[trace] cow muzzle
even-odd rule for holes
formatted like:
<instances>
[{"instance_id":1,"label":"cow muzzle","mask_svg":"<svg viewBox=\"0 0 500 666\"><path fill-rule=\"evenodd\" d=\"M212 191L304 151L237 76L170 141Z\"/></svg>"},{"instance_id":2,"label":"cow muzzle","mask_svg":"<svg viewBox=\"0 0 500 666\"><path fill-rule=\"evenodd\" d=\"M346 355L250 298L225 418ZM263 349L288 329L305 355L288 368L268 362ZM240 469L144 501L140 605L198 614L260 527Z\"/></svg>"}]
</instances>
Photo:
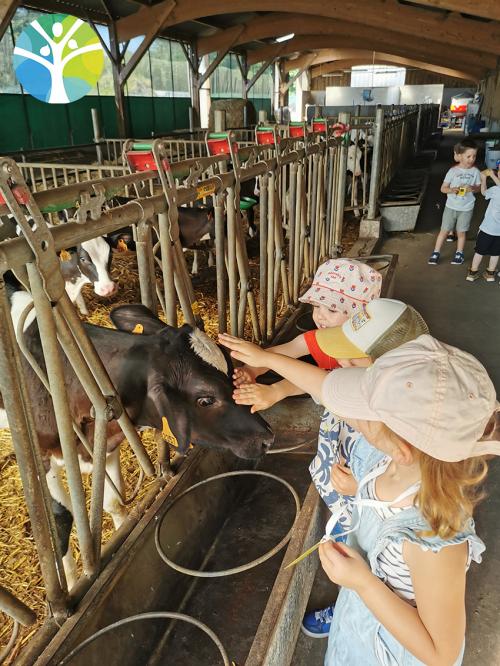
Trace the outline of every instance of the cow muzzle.
<instances>
[{"instance_id":1,"label":"cow muzzle","mask_svg":"<svg viewBox=\"0 0 500 666\"><path fill-rule=\"evenodd\" d=\"M95 282L94 285L94 290L97 295L105 297L110 296L117 291L117 286L115 282L110 281L105 283Z\"/></svg>"}]
</instances>

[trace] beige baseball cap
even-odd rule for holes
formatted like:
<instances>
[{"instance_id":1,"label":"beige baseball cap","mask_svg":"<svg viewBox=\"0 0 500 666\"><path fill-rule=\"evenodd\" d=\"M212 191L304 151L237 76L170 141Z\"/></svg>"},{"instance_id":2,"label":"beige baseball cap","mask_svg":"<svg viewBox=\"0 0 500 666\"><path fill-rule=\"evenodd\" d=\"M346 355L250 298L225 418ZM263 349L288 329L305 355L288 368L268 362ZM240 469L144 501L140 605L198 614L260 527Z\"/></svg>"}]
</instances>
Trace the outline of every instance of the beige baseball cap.
<instances>
[{"instance_id":1,"label":"beige baseball cap","mask_svg":"<svg viewBox=\"0 0 500 666\"><path fill-rule=\"evenodd\" d=\"M357 311L363 304L367 303L380 296L382 281L382 275L376 270L364 263L355 259L340 258L326 260L317 270L311 286L299 300L305 303L310 303L314 305L325 305L330 311L342 313L349 316Z\"/></svg>"},{"instance_id":2,"label":"beige baseball cap","mask_svg":"<svg viewBox=\"0 0 500 666\"><path fill-rule=\"evenodd\" d=\"M499 428L492 428L486 440L485 430L498 408L494 386L485 369L475 357L454 347L445 344L426 334L383 355L370 368L341 368L329 373L322 386L322 403L341 418L381 421L402 438L420 450L439 460L458 461L480 455L491 454L500 455Z\"/></svg>"},{"instance_id":3,"label":"beige baseball cap","mask_svg":"<svg viewBox=\"0 0 500 666\"><path fill-rule=\"evenodd\" d=\"M365 304L341 326L317 330L315 335L318 346L325 353L337 359L352 359L368 357L375 359L398 346L428 332L428 327L419 313L412 307L400 301L392 299L376 299L369 303Z\"/></svg>"}]
</instances>

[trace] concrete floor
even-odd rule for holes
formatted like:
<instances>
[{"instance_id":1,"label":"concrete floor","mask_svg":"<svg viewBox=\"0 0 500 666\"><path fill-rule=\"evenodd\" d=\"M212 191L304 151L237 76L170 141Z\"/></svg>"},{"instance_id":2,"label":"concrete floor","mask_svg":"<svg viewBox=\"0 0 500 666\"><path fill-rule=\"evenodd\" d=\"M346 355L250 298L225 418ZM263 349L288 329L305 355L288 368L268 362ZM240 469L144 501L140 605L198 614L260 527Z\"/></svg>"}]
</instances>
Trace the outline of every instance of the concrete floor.
<instances>
[{"instance_id":1,"label":"concrete floor","mask_svg":"<svg viewBox=\"0 0 500 666\"><path fill-rule=\"evenodd\" d=\"M471 283L465 281L467 266L473 255L474 241L485 210L485 200L479 195L465 249L466 265L453 266L449 263L456 247L449 242L443 247L441 265L427 266L427 260L434 247L434 240L440 226L445 197L439 191L444 175L453 161L452 145L460 137L454 132L444 136L439 146L437 159L433 164L428 187L419 216L415 232L392 234L384 238L380 248L381 253L399 254L394 297L409 303L419 310L426 320L433 335L447 343L455 345L477 356L485 365L500 395L500 283L487 283L483 280ZM488 497L478 508L476 519L478 533L486 544L486 551L481 566L474 563L468 576L467 602L468 620L466 655L463 662L465 666L495 666L500 664L500 628L499 624L500 590L498 575L500 560L500 531L498 519L500 512L500 462L496 461L492 464L487 486ZM322 664L326 645L326 640L309 639L302 635L298 641L293 666L318 666ZM331 592L327 580L319 573L310 600L309 608L320 608ZM483 168L482 155L478 156L478 167Z\"/></svg>"}]
</instances>

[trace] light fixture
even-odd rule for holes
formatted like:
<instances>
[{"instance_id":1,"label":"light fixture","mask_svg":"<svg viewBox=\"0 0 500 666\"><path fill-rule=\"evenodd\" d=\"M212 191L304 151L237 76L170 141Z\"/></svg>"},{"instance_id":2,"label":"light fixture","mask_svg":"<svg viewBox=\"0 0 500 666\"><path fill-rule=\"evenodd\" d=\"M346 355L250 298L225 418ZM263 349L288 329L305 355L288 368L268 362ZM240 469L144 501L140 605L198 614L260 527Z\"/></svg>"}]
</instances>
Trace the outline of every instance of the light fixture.
<instances>
[{"instance_id":1,"label":"light fixture","mask_svg":"<svg viewBox=\"0 0 500 666\"><path fill-rule=\"evenodd\" d=\"M295 35L294 33L290 33L277 38L276 37L276 42L280 43L283 42L287 41L293 38Z\"/></svg>"}]
</instances>

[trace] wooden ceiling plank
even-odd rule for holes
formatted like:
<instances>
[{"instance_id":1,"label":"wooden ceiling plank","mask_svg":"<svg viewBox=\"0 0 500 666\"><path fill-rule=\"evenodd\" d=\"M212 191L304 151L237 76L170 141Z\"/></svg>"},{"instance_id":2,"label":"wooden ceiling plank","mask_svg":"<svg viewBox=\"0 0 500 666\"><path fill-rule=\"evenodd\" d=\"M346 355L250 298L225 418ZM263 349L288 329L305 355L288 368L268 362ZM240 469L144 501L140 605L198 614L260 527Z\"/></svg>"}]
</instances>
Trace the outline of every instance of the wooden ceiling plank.
<instances>
[{"instance_id":1,"label":"wooden ceiling plank","mask_svg":"<svg viewBox=\"0 0 500 666\"><path fill-rule=\"evenodd\" d=\"M394 47L394 54L401 55L401 47L410 49L412 55L420 51L420 57L445 58L450 58L450 48L443 43L411 35L407 35L387 30L381 31L370 26L323 17L310 16L306 14L271 13L266 16L260 16L246 24L235 45L241 45L248 42L274 37L280 34L287 34L294 33L296 37L303 35L332 35L362 40L375 40L379 44L385 44L382 50L391 52ZM489 69L495 69L497 62L497 57L493 54L476 51L468 44L460 48L459 57L462 62L472 61L479 66ZM234 28L222 30L208 37L202 37L197 40L198 49L201 55L216 50L225 43L225 33L234 32Z\"/></svg>"},{"instance_id":2,"label":"wooden ceiling plank","mask_svg":"<svg viewBox=\"0 0 500 666\"><path fill-rule=\"evenodd\" d=\"M420 5L432 7L489 19L493 20L500 21L500 3L496 0L478 0L474 1L468 0L411 0Z\"/></svg>"},{"instance_id":3,"label":"wooden ceiling plank","mask_svg":"<svg viewBox=\"0 0 500 666\"><path fill-rule=\"evenodd\" d=\"M238 12L270 12L301 13L349 21L409 35L419 35L457 48L464 40L464 36L472 36L476 50L500 55L500 24L496 22L484 22L474 21L452 13L444 19L441 13L426 11L420 8L402 5L393 0L344 0L340 2L326 2L322 0L241 0L236 3L232 0L204 0L202 5L191 0L177 0L177 7L168 19L166 25L171 26L186 21L195 19L200 12L205 16L231 13L237 8ZM157 11L162 3L151 8L141 8L137 13L122 20L122 30L133 30L135 35L140 27L139 15L147 15L148 11Z\"/></svg>"},{"instance_id":4,"label":"wooden ceiling plank","mask_svg":"<svg viewBox=\"0 0 500 666\"><path fill-rule=\"evenodd\" d=\"M426 62L439 66L444 66L448 68L465 70L469 68L486 73L489 69L470 59L455 58L453 54L448 53L446 57L434 55L425 50L401 47L388 47L385 42L372 39L363 41L358 47L366 51L377 51L391 54L400 57L405 57ZM323 48L329 49L334 48L353 48L353 42L349 35L344 35L331 37L319 35L301 36L297 41L291 40L289 48L283 55L291 54L295 52L315 50ZM293 69L295 65L293 60L289 60L284 67L288 70ZM252 58L259 58L260 49L252 53ZM266 58L266 51L262 55Z\"/></svg>"},{"instance_id":5,"label":"wooden ceiling plank","mask_svg":"<svg viewBox=\"0 0 500 666\"><path fill-rule=\"evenodd\" d=\"M311 69L311 77L315 78L329 72L327 68L331 67L331 71L335 71L339 69L350 68L353 64L365 64L369 63L380 64L394 64L407 67L413 67L434 72L446 76L463 79L470 81L478 81L479 75L473 71L465 71L444 67L437 65L407 58L398 57L385 53L348 49L340 49L329 53L327 50L318 52L316 62L317 66Z\"/></svg>"}]
</instances>

